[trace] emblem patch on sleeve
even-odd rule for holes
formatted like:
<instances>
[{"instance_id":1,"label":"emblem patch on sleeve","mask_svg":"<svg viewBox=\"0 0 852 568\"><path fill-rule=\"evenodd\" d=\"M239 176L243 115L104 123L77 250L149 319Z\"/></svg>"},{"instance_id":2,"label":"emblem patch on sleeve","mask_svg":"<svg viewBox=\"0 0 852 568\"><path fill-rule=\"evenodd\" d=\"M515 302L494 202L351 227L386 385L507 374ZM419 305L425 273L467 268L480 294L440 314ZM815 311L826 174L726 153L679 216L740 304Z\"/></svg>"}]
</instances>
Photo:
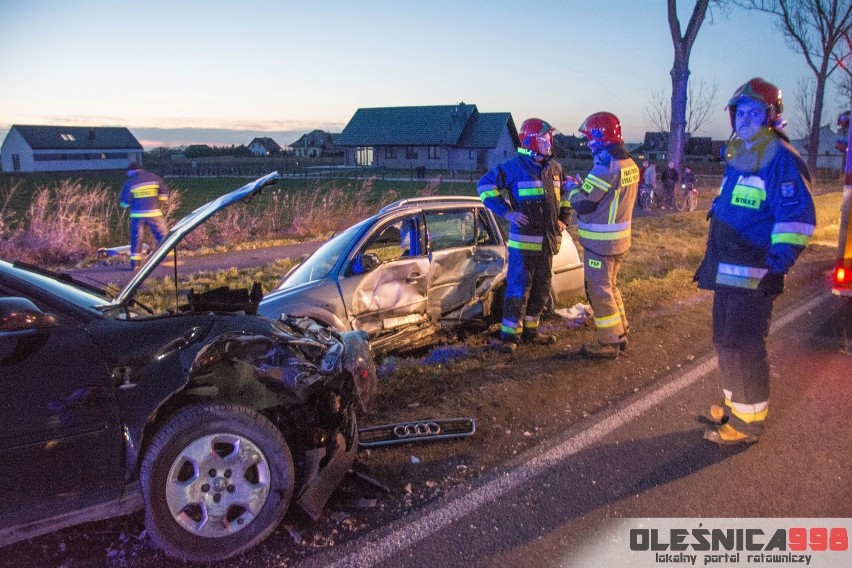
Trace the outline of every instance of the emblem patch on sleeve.
<instances>
[{"instance_id":1,"label":"emblem patch on sleeve","mask_svg":"<svg viewBox=\"0 0 852 568\"><path fill-rule=\"evenodd\" d=\"M780 187L780 191L782 198L789 199L795 197L796 193L796 184L792 181L787 182L782 182Z\"/></svg>"}]
</instances>

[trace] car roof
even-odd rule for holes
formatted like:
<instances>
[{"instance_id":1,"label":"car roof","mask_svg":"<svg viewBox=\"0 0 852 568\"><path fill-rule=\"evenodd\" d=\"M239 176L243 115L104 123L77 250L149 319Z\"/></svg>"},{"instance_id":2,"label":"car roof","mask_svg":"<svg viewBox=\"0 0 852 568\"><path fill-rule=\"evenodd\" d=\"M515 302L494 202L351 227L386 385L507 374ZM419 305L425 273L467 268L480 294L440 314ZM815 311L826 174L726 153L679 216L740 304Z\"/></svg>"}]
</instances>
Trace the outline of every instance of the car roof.
<instances>
[{"instance_id":1,"label":"car roof","mask_svg":"<svg viewBox=\"0 0 852 568\"><path fill-rule=\"evenodd\" d=\"M479 197L471 196L424 196L420 197L404 198L387 205L380 210L378 214L382 214L407 208L421 207L425 205L434 206L440 206L444 205L448 206L457 205L483 205Z\"/></svg>"}]
</instances>

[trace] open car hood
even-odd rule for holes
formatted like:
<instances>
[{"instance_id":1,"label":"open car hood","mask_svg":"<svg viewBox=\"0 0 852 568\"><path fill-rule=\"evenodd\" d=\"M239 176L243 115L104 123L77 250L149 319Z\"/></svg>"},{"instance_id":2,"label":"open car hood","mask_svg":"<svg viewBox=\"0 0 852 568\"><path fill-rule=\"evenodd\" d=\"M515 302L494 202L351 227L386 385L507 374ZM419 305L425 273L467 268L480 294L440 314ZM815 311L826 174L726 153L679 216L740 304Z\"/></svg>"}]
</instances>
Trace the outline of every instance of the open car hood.
<instances>
[{"instance_id":1,"label":"open car hood","mask_svg":"<svg viewBox=\"0 0 852 568\"><path fill-rule=\"evenodd\" d=\"M123 304L133 297L139 287L150 274L187 234L218 212L235 203L249 199L259 194L268 186L276 184L282 178L278 172L272 172L229 193L221 196L201 206L180 220L173 226L162 240L157 248L153 251L137 273L116 298L113 304Z\"/></svg>"}]
</instances>

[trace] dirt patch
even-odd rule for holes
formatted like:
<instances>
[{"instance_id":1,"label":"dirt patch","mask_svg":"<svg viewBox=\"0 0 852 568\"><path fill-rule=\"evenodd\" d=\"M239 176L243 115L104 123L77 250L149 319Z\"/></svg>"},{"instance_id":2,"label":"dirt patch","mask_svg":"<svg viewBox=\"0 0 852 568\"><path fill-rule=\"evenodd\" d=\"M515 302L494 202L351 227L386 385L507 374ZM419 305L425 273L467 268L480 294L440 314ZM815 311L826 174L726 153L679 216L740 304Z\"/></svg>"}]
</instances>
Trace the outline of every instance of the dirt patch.
<instances>
[{"instance_id":1,"label":"dirt patch","mask_svg":"<svg viewBox=\"0 0 852 568\"><path fill-rule=\"evenodd\" d=\"M541 327L556 334L558 345L522 347L511 357L497 353L487 332L475 333L447 349L461 353L461 357L397 359L395 370L384 375L378 404L361 426L429 418L474 417L477 433L466 439L395 446L360 451L356 469L389 488L386 494L352 477L336 492L322 519L314 524L293 511L266 542L233 562L235 566L282 566L414 511L457 486L492 470L534 445L628 396L644 389L711 352L710 333L710 293L697 291L686 297L644 309L641 313L631 313L629 296L625 298L631 322L629 351L614 361L588 361L576 355L582 342L595 341L592 327L573 329L562 320L549 319ZM167 558L151 546L144 533L141 513L107 522L89 523L6 548L0 560L1 566L130 566L167 568L185 565ZM790 305L828 289L828 272L834 261L834 248L811 246L788 277L787 292L776 302L775 315L783 313Z\"/></svg>"}]
</instances>

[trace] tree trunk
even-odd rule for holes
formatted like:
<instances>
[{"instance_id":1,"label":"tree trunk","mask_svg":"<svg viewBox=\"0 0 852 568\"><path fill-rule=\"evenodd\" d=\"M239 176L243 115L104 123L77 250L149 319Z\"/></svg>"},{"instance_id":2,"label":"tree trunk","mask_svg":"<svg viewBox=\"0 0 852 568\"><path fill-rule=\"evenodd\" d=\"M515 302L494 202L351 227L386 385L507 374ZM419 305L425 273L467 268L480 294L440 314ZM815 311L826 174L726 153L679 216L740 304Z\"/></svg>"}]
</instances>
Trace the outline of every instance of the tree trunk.
<instances>
[{"instance_id":1,"label":"tree trunk","mask_svg":"<svg viewBox=\"0 0 852 568\"><path fill-rule=\"evenodd\" d=\"M686 137L685 129L688 92L687 86L690 73L689 68L690 53L699 30L707 11L709 0L696 0L686 31L681 35L680 23L677 14L677 0L667 0L668 21L674 49L674 60L672 69L670 73L672 78L671 123L669 141L669 162L674 162L675 169L682 175L682 167Z\"/></svg>"},{"instance_id":2,"label":"tree trunk","mask_svg":"<svg viewBox=\"0 0 852 568\"><path fill-rule=\"evenodd\" d=\"M824 97L827 69L820 69L820 73L816 74L816 88L810 133L806 144L807 158L807 165L810 173L814 181L816 180L817 168L817 160L819 153L821 119L824 103ZM824 62L823 67L827 67Z\"/></svg>"},{"instance_id":3,"label":"tree trunk","mask_svg":"<svg viewBox=\"0 0 852 568\"><path fill-rule=\"evenodd\" d=\"M690 73L688 66L688 60L676 55L673 66L670 72L672 81L671 116L668 162L674 162L676 171L683 172L682 166L686 142L686 131L687 86Z\"/></svg>"}]
</instances>

